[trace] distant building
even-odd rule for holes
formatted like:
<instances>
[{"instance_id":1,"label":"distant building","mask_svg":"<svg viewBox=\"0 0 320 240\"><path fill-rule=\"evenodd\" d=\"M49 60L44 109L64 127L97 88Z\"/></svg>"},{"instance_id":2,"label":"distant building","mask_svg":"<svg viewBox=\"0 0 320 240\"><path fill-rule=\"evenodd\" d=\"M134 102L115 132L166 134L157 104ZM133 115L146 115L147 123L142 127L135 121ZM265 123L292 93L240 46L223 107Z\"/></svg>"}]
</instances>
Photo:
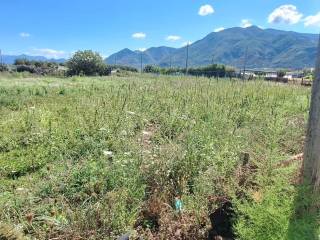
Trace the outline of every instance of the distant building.
<instances>
[{"instance_id":1,"label":"distant building","mask_svg":"<svg viewBox=\"0 0 320 240\"><path fill-rule=\"evenodd\" d=\"M274 79L278 78L278 76L277 72L267 72L265 76L266 79Z\"/></svg>"},{"instance_id":2,"label":"distant building","mask_svg":"<svg viewBox=\"0 0 320 240\"><path fill-rule=\"evenodd\" d=\"M289 80L298 79L300 79L304 77L304 73L302 72L287 72L285 76L283 77Z\"/></svg>"}]
</instances>

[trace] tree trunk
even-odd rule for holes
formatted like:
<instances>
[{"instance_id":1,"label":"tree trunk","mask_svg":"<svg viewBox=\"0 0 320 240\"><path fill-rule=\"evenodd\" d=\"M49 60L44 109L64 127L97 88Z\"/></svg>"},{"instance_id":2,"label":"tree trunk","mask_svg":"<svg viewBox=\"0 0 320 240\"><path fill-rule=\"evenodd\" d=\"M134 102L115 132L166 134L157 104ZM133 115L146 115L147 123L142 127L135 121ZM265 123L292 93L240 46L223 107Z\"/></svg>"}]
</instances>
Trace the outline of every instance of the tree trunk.
<instances>
[{"instance_id":1,"label":"tree trunk","mask_svg":"<svg viewBox=\"0 0 320 240\"><path fill-rule=\"evenodd\" d=\"M317 58L315 73L315 78L313 82L311 102L309 118L304 156L303 170L304 182L307 186L311 186L315 194L320 193L320 37L319 42Z\"/></svg>"}]
</instances>

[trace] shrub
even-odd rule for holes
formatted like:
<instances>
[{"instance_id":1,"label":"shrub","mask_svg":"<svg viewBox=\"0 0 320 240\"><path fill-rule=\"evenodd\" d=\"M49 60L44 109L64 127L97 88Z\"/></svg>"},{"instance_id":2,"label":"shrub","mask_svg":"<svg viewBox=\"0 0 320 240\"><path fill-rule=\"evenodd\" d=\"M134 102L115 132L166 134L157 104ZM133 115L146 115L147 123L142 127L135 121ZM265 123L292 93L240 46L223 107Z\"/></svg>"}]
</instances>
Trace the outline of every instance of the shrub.
<instances>
[{"instance_id":1,"label":"shrub","mask_svg":"<svg viewBox=\"0 0 320 240\"><path fill-rule=\"evenodd\" d=\"M160 73L160 70L162 70L158 67L151 65L147 65L143 70L143 72L148 73Z\"/></svg>"},{"instance_id":2,"label":"shrub","mask_svg":"<svg viewBox=\"0 0 320 240\"><path fill-rule=\"evenodd\" d=\"M111 70L118 70L132 72L138 72L138 69L137 69L133 67L121 65L112 65L110 66Z\"/></svg>"},{"instance_id":3,"label":"shrub","mask_svg":"<svg viewBox=\"0 0 320 240\"><path fill-rule=\"evenodd\" d=\"M105 64L102 57L97 53L90 50L86 50L84 51L80 51L76 52L72 58L67 62L68 71L68 75L72 76L73 75L79 75L94 76L98 75L102 76L104 75L108 75L111 73L111 69Z\"/></svg>"},{"instance_id":4,"label":"shrub","mask_svg":"<svg viewBox=\"0 0 320 240\"><path fill-rule=\"evenodd\" d=\"M29 61L26 59L15 59L14 65L29 65Z\"/></svg>"},{"instance_id":5,"label":"shrub","mask_svg":"<svg viewBox=\"0 0 320 240\"><path fill-rule=\"evenodd\" d=\"M36 73L36 68L34 66L24 65L18 65L16 69L18 73L19 72L23 72Z\"/></svg>"},{"instance_id":6,"label":"shrub","mask_svg":"<svg viewBox=\"0 0 320 240\"><path fill-rule=\"evenodd\" d=\"M16 71L19 72L28 72L33 74L44 75L48 75L60 77L65 76L65 70L59 69L57 65L54 62L53 64L44 62L45 63L36 62L31 65L28 63L30 65L17 65L16 67Z\"/></svg>"}]
</instances>

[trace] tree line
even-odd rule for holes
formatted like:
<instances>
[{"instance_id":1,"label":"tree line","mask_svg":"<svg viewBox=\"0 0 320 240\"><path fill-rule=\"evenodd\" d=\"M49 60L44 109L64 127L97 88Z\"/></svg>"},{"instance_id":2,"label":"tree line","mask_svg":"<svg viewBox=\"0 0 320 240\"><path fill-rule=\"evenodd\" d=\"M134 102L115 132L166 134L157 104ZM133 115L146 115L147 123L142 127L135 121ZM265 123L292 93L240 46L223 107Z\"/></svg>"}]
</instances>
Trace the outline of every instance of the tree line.
<instances>
[{"instance_id":1,"label":"tree line","mask_svg":"<svg viewBox=\"0 0 320 240\"><path fill-rule=\"evenodd\" d=\"M216 64L212 64L207 66L201 67L197 67L189 68L188 70L185 68L163 68L156 66L152 65L148 65L144 67L143 72L148 73L160 74L171 75L179 75L186 74L194 76L215 77L233 77L235 74L235 69L228 67L224 65Z\"/></svg>"},{"instance_id":2,"label":"tree line","mask_svg":"<svg viewBox=\"0 0 320 240\"><path fill-rule=\"evenodd\" d=\"M88 50L78 51L65 63L61 63L29 60L25 59L16 59L14 63L15 69L18 72L29 72L33 74L63 76L103 76L110 75L112 71L123 71L138 72L138 69L132 67L119 65L107 65L99 53ZM213 64L203 67L193 67L188 69L176 67L172 68L163 68L151 65L144 66L143 72L148 73L171 75L181 75L186 74L194 76L215 77L231 77L235 75L235 69L223 65ZM8 69L4 64L0 71L7 71Z\"/></svg>"}]
</instances>

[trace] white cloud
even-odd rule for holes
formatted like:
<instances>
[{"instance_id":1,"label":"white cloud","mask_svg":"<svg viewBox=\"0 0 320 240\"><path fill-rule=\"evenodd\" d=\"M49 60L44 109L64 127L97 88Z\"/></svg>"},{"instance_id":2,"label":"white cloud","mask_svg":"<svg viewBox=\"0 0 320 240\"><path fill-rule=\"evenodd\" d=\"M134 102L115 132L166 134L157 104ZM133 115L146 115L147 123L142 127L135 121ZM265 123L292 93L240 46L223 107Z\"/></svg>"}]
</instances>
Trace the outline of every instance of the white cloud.
<instances>
[{"instance_id":1,"label":"white cloud","mask_svg":"<svg viewBox=\"0 0 320 240\"><path fill-rule=\"evenodd\" d=\"M41 49L33 48L30 54L33 55L38 55L43 56L47 58L55 58L55 59L59 58L63 58L67 57L68 54L66 52L59 50L50 49L44 48L46 49Z\"/></svg>"},{"instance_id":2,"label":"white cloud","mask_svg":"<svg viewBox=\"0 0 320 240\"><path fill-rule=\"evenodd\" d=\"M214 28L214 32L220 32L226 29L224 27L220 27L215 29Z\"/></svg>"},{"instance_id":3,"label":"white cloud","mask_svg":"<svg viewBox=\"0 0 320 240\"><path fill-rule=\"evenodd\" d=\"M147 48L139 48L138 51L143 52L147 50Z\"/></svg>"},{"instance_id":4,"label":"white cloud","mask_svg":"<svg viewBox=\"0 0 320 240\"><path fill-rule=\"evenodd\" d=\"M167 36L166 39L168 41L177 41L181 39L181 37L179 36L173 35L169 35L171 36Z\"/></svg>"},{"instance_id":5,"label":"white cloud","mask_svg":"<svg viewBox=\"0 0 320 240\"><path fill-rule=\"evenodd\" d=\"M146 34L142 32L139 32L132 34L132 38L139 39L145 39L146 38Z\"/></svg>"},{"instance_id":6,"label":"white cloud","mask_svg":"<svg viewBox=\"0 0 320 240\"><path fill-rule=\"evenodd\" d=\"M304 25L307 27L311 26L315 26L320 27L320 13L319 11L316 15L312 15L305 18L304 21Z\"/></svg>"},{"instance_id":7,"label":"white cloud","mask_svg":"<svg viewBox=\"0 0 320 240\"><path fill-rule=\"evenodd\" d=\"M22 32L18 35L20 35L20 37L25 38L27 38L31 36L31 34L30 33Z\"/></svg>"},{"instance_id":8,"label":"white cloud","mask_svg":"<svg viewBox=\"0 0 320 240\"><path fill-rule=\"evenodd\" d=\"M188 45L190 45L194 42L188 41L184 42L183 42L181 46L184 47Z\"/></svg>"},{"instance_id":9,"label":"white cloud","mask_svg":"<svg viewBox=\"0 0 320 240\"><path fill-rule=\"evenodd\" d=\"M294 24L299 23L303 16L303 14L299 12L296 6L292 5L282 5L276 9L269 15L268 20L269 23L277 23Z\"/></svg>"},{"instance_id":10,"label":"white cloud","mask_svg":"<svg viewBox=\"0 0 320 240\"><path fill-rule=\"evenodd\" d=\"M247 28L252 26L252 22L251 24L250 20L246 19L242 19L244 20L241 20L241 27L243 28Z\"/></svg>"},{"instance_id":11,"label":"white cloud","mask_svg":"<svg viewBox=\"0 0 320 240\"><path fill-rule=\"evenodd\" d=\"M200 16L206 16L214 13L215 12L212 6L208 4L201 6L198 13Z\"/></svg>"}]
</instances>

